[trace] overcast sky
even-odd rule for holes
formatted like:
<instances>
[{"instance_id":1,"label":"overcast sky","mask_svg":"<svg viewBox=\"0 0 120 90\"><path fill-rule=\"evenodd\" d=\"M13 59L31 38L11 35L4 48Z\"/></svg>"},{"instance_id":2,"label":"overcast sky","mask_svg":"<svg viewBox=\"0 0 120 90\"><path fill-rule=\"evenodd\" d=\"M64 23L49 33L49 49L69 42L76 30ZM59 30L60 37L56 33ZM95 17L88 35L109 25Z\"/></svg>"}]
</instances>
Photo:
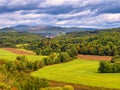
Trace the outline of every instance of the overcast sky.
<instances>
[{"instance_id":1,"label":"overcast sky","mask_svg":"<svg viewBox=\"0 0 120 90\"><path fill-rule=\"evenodd\" d=\"M47 25L58 26L77 27L102 28L109 28L120 27L120 0L0 0L0 28L5 27L23 24L28 25Z\"/></svg>"}]
</instances>

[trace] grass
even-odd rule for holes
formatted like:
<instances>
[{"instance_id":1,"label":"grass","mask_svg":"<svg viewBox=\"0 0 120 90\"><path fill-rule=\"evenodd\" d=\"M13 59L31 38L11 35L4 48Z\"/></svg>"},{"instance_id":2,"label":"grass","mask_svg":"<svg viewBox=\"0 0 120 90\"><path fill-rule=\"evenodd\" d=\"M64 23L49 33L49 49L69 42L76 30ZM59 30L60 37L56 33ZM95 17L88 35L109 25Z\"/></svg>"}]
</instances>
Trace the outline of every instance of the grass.
<instances>
[{"instance_id":1,"label":"grass","mask_svg":"<svg viewBox=\"0 0 120 90\"><path fill-rule=\"evenodd\" d=\"M0 58L2 59L11 60L15 60L18 55L5 50L0 49Z\"/></svg>"},{"instance_id":2,"label":"grass","mask_svg":"<svg viewBox=\"0 0 120 90\"><path fill-rule=\"evenodd\" d=\"M112 74L114 73L99 73L98 74L97 69L99 65L99 62L95 61L90 61L79 59L75 59L77 60L73 60L73 61L61 64L51 65L53 66L47 66L32 73L30 74L33 76L39 77L41 78L45 78L49 80L52 80L61 82L77 84L87 85L91 86L98 87L113 88L120 89L120 74L116 73Z\"/></svg>"},{"instance_id":3,"label":"grass","mask_svg":"<svg viewBox=\"0 0 120 90\"><path fill-rule=\"evenodd\" d=\"M20 47L27 46L30 44L17 44L16 47Z\"/></svg>"},{"instance_id":4,"label":"grass","mask_svg":"<svg viewBox=\"0 0 120 90\"><path fill-rule=\"evenodd\" d=\"M15 58L18 56L22 56L19 54L15 54L9 51L5 51L7 50L0 49L0 59L13 60L13 61L17 59ZM45 57L47 56L43 56L31 55L25 55L29 61L41 60ZM26 51L28 50L21 49L20 50ZM32 51L27 51L30 52Z\"/></svg>"}]
</instances>

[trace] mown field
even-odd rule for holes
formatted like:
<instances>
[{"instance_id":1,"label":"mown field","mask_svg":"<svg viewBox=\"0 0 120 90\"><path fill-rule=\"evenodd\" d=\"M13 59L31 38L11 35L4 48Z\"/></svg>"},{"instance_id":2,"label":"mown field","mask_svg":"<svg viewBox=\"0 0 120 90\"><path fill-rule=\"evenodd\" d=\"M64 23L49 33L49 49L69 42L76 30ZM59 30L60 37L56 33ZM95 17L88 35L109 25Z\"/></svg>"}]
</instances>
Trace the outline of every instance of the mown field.
<instances>
[{"instance_id":1,"label":"mown field","mask_svg":"<svg viewBox=\"0 0 120 90\"><path fill-rule=\"evenodd\" d=\"M51 80L61 82L68 83L79 84L91 86L98 87L110 88L113 89L113 88L120 89L120 74L116 73L112 74L114 73L98 73L97 68L98 70L99 62L100 61L90 61L82 59L75 59L77 60L73 60L73 61L61 64L51 65L53 66L47 66L32 73L30 74L36 77L45 78L48 80Z\"/></svg>"},{"instance_id":2,"label":"mown field","mask_svg":"<svg viewBox=\"0 0 120 90\"><path fill-rule=\"evenodd\" d=\"M0 59L11 60L16 60L16 57L19 56L25 55L29 61L41 60L45 57L47 56L38 56L34 54L29 54L33 52L27 50L21 49L15 49L3 48L5 49L1 48L0 49ZM14 53L14 51L15 51L15 52ZM17 51L17 52L16 53L16 51Z\"/></svg>"}]
</instances>

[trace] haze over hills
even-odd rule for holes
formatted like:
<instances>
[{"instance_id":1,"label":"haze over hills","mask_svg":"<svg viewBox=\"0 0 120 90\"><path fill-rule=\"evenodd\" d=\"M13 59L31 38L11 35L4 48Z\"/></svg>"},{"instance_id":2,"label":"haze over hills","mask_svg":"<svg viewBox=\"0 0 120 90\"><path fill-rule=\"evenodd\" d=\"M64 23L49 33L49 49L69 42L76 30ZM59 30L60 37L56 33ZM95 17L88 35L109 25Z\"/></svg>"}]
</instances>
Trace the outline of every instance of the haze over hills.
<instances>
[{"instance_id":1,"label":"haze over hills","mask_svg":"<svg viewBox=\"0 0 120 90\"><path fill-rule=\"evenodd\" d=\"M42 36L48 37L52 37L67 33L72 32L80 31L87 30L99 30L96 28L86 28L72 27L64 27L50 26L40 25L36 26L22 25L18 25L16 26L8 27L0 29L0 31L5 31L5 32L9 31L13 31L14 33L14 31L21 32L26 32L30 33L39 34Z\"/></svg>"}]
</instances>

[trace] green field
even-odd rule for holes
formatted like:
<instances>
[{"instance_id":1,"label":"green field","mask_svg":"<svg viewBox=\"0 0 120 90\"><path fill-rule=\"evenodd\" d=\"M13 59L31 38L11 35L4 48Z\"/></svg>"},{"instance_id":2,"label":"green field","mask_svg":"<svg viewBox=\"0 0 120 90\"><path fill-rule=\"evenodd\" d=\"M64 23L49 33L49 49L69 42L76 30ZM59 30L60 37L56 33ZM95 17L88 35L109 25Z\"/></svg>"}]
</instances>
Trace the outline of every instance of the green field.
<instances>
[{"instance_id":1,"label":"green field","mask_svg":"<svg viewBox=\"0 0 120 90\"><path fill-rule=\"evenodd\" d=\"M15 54L11 52L1 49L0 50L0 59L10 60L14 60L12 61L16 60L17 55L18 56L22 56L19 54ZM45 57L47 56L43 56L31 55L25 55L29 61L41 60ZM20 50L26 51L28 50L21 49ZM30 51L29 51L27 52L32 52ZM18 48L18 50L19 50L19 49Z\"/></svg>"},{"instance_id":2,"label":"green field","mask_svg":"<svg viewBox=\"0 0 120 90\"><path fill-rule=\"evenodd\" d=\"M42 78L47 78L45 79L52 80L62 82L68 83L79 84L93 86L98 87L113 88L120 89L120 74L116 73L112 74L113 73L99 73L98 74L97 69L99 65L99 62L95 61L90 61L79 59L75 59L77 60L73 60L73 61L61 64L51 65L53 66L47 66L32 73L31 75Z\"/></svg>"}]
</instances>

